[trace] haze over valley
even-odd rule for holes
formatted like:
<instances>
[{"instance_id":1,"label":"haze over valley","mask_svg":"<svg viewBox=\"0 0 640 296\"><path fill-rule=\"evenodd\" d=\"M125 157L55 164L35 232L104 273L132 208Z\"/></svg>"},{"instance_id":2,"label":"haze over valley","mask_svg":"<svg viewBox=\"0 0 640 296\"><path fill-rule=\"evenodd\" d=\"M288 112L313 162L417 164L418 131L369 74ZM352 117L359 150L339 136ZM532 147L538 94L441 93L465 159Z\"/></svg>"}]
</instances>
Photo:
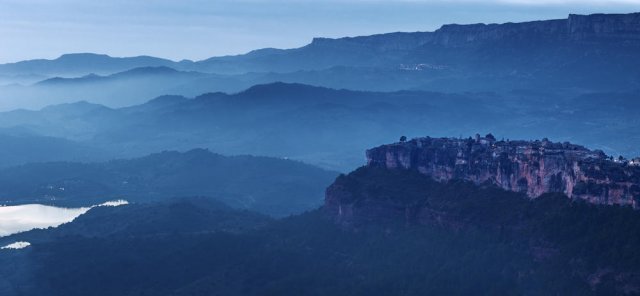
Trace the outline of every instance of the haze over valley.
<instances>
[{"instance_id":1,"label":"haze over valley","mask_svg":"<svg viewBox=\"0 0 640 296\"><path fill-rule=\"evenodd\" d=\"M552 18L579 2L543 3L461 1L384 3L380 1L292 1L278 13L268 2L173 3L131 4L127 13L115 14L112 2L98 6L69 0L56 7L41 2L32 5L43 17L38 21L16 22L19 16L33 13L16 1L0 2L0 22L25 33L25 39L10 38L2 61L18 55L25 42L40 35L52 45L49 58L72 39L80 49L100 44L105 50L92 53L65 53L55 58L0 63L0 295L600 295L640 295L640 212L640 11L636 1L591 1L575 13L609 5L625 13L578 13ZM226 38L228 50L246 47L242 31L250 15L257 34L269 28L287 28L280 35L307 29L293 26L307 16L309 28L325 24L320 31L333 33L287 49L255 48L243 54L220 55L194 60L189 59L203 44L186 51L174 29L187 34L211 30L202 24L223 22L229 31L206 38ZM52 41L47 25L64 27L77 21L88 26L71 30L77 34L90 31L106 39L105 28L116 28L129 43L74 37L63 31ZM426 7L434 8L421 26L408 31L352 36L368 28L414 26L413 14ZM164 18L165 40L155 49L147 32L156 26ZM149 50L127 57L107 53L140 49L133 36L147 36ZM45 7L83 12L62 21L43 11ZM315 16L331 4L343 11L320 21ZM447 15L461 24L426 25ZM229 8L226 17L208 19L212 9ZM271 37L274 43L289 44L293 36ZM173 60L143 54L169 51ZM481 16L499 23L475 23ZM466 15L449 7L477 11ZM0 37L16 35L0 28ZM302 12L301 7L315 7L318 11ZM524 11L538 17L523 19Z\"/></svg>"}]
</instances>

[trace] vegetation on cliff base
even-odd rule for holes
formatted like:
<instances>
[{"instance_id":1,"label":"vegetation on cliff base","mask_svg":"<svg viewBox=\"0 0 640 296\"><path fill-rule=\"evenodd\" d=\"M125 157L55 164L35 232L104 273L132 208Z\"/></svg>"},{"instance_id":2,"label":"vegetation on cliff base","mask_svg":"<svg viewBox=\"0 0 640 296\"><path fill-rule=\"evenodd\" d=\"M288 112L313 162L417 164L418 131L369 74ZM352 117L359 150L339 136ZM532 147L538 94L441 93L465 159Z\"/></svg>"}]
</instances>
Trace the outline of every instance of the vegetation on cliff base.
<instances>
[{"instance_id":1,"label":"vegetation on cliff base","mask_svg":"<svg viewBox=\"0 0 640 296\"><path fill-rule=\"evenodd\" d=\"M390 209L408 205L420 207L439 214L437 221L417 216L407 224L404 212L395 219L361 220L348 227L336 222L329 208L266 223L261 219L258 228L244 227L242 231L211 228L203 232L186 232L174 227L176 215L155 215L156 229L178 229L170 233L149 233L141 235L122 225L104 237L97 230L111 218L127 222L126 215L145 216L152 207L141 207L137 210L106 209L79 220L80 226L59 228L55 235L39 241L19 256L13 257L30 275L40 279L35 286L22 285L10 277L3 278L6 284L28 296L45 291L50 295L418 295L460 295L483 294L518 295L590 295L638 293L640 286L640 238L636 235L640 229L640 213L627 208L612 206L596 206L571 200L561 195L546 195L534 200L492 187L478 187L464 182L438 183L412 172L362 168L338 179L335 183L354 193L354 215L364 200ZM254 214L237 212L219 217L231 217L234 225L241 222L244 214L248 221L256 221ZM180 211L198 211L197 215L205 222L207 213L198 210L199 206L180 206ZM8 268L11 262L6 253L0 257ZM217 215L222 211L236 211L222 208L210 213ZM161 203L153 212L164 213ZM217 225L230 225L216 217ZM119 211L118 215L109 215L104 211Z\"/></svg>"}]
</instances>

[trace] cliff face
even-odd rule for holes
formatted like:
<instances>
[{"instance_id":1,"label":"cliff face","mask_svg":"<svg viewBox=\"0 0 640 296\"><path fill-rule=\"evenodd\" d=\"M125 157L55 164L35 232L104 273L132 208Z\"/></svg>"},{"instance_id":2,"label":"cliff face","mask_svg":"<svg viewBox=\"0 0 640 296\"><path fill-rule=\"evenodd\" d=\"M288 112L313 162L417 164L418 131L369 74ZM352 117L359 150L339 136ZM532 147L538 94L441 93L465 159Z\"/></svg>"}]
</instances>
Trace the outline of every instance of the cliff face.
<instances>
[{"instance_id":1,"label":"cliff face","mask_svg":"<svg viewBox=\"0 0 640 296\"><path fill-rule=\"evenodd\" d=\"M630 14L611 14L571 15L566 19L498 24L445 25L433 32L393 33L359 37L351 37L335 39L325 38L317 38L312 41L311 46L338 48L351 47L359 47L371 49L378 52L395 51L409 51L427 45L431 45L447 47L460 47L469 46L484 42L509 41L537 42L544 41L551 42L558 41L577 42L603 40L620 40L625 42L640 41L640 12Z\"/></svg>"},{"instance_id":2,"label":"cliff face","mask_svg":"<svg viewBox=\"0 0 640 296\"><path fill-rule=\"evenodd\" d=\"M631 14L604 14L582 15L570 15L567 19L516 23L497 24L453 25L446 25L435 32L435 37L431 43L448 47L458 47L472 45L480 42L511 41L517 40L534 42L539 41L554 42L552 41L585 42L602 40L607 41L619 40L626 42L633 42L640 41L640 12Z\"/></svg>"},{"instance_id":3,"label":"cliff face","mask_svg":"<svg viewBox=\"0 0 640 296\"><path fill-rule=\"evenodd\" d=\"M631 14L604 14L582 15L570 15L567 21L567 28L570 38L574 40L612 39L622 39L630 41L632 40L636 41L640 40L640 13L633 13Z\"/></svg>"},{"instance_id":4,"label":"cliff face","mask_svg":"<svg viewBox=\"0 0 640 296\"><path fill-rule=\"evenodd\" d=\"M610 160L602 151L592 151L581 146L565 143L554 143L546 140L540 141L497 141L491 137L470 139L434 138L418 138L407 142L381 146L367 151L368 166L391 169L414 170L441 182L457 179L467 180L477 184L491 183L506 190L525 193L533 199L544 193L555 192L563 193L572 198L580 198L596 204L610 204L626 205L637 208L640 200L640 167L634 162Z\"/></svg>"},{"instance_id":5,"label":"cliff face","mask_svg":"<svg viewBox=\"0 0 640 296\"><path fill-rule=\"evenodd\" d=\"M523 41L536 41L540 40L555 41L563 40L567 39L567 19L563 20L557 20L541 21L518 23L494 24L454 25L446 25L435 31L435 37L432 44L448 47L459 47L477 44L483 42L510 41L518 40Z\"/></svg>"},{"instance_id":6,"label":"cliff face","mask_svg":"<svg viewBox=\"0 0 640 296\"><path fill-rule=\"evenodd\" d=\"M381 34L368 36L352 37L348 37L336 39L326 38L314 38L310 46L322 48L349 48L368 49L380 53L398 51L409 51L434 40L432 32L419 32L409 33L399 32L395 33Z\"/></svg>"}]
</instances>

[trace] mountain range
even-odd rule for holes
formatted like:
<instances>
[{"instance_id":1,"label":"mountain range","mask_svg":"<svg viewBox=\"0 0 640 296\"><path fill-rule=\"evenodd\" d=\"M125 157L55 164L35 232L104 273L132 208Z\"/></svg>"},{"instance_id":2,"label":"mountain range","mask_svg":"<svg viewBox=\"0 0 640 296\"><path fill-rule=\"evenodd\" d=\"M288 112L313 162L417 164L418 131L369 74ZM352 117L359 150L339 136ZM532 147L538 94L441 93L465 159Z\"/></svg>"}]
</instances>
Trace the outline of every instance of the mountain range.
<instances>
[{"instance_id":1,"label":"mountain range","mask_svg":"<svg viewBox=\"0 0 640 296\"><path fill-rule=\"evenodd\" d=\"M501 24L446 25L433 32L403 32L333 39L316 37L309 45L293 49L260 49L241 55L179 62L153 57L116 58L97 54L69 54L53 60L36 60L0 65L0 205L44 204L60 207L87 207L122 198L129 203L116 207L94 207L67 224L0 237L0 295L177 295L640 295L640 214L637 210L640 199L640 151L640 13L620 14L570 15L567 19Z\"/></svg>"},{"instance_id":2,"label":"mountain range","mask_svg":"<svg viewBox=\"0 0 640 296\"><path fill-rule=\"evenodd\" d=\"M51 104L81 100L86 100L116 107L136 104L157 96L167 94L191 96L206 92L237 92L252 85L279 81L337 88L378 91L423 90L448 92L487 91L506 93L515 90L546 90L556 92L564 91L577 95L588 92L637 91L640 87L638 65L640 14L618 14L570 15L567 19L501 24L446 25L433 32L395 33L334 39L316 38L308 45L293 49L263 49L236 56L215 57L197 62L187 61L176 62L152 57L115 58L97 54L69 54L53 60L36 60L0 65L0 74L4 78L0 108L6 110L16 108L38 108ZM28 76L36 78L25 85L15 85ZM21 103L7 103L11 99L21 99ZM101 92L91 91L99 85Z\"/></svg>"},{"instance_id":3,"label":"mountain range","mask_svg":"<svg viewBox=\"0 0 640 296\"><path fill-rule=\"evenodd\" d=\"M532 50L529 53L551 45L565 45L570 50L581 50L587 52L605 44L613 48L620 46L629 50L638 45L640 38L638 26L640 22L640 13L621 14L569 15L568 19L498 24L446 25L433 32L393 33L333 39L327 38L316 38L309 44L300 48L290 49L259 49L245 54L233 56L215 57L196 62L185 60L178 62L147 56L124 58L115 58L104 55L90 54L66 54L54 60L34 60L0 65L0 73L64 75L69 72L78 75L115 73L138 67L150 67L167 66L182 70L190 70L223 74L237 74L251 72L291 72L301 70L321 70L337 66L362 67L390 66L397 67L399 63L432 55L442 49L453 51L452 56L461 54L457 50L468 48L481 51L486 45L499 50L507 49L513 51ZM511 45L511 48L499 49L501 45ZM528 43L530 48L517 47ZM581 49L570 47L579 44ZM489 56L479 56L480 60ZM431 58L447 58L443 56Z\"/></svg>"},{"instance_id":4,"label":"mountain range","mask_svg":"<svg viewBox=\"0 0 640 296\"><path fill-rule=\"evenodd\" d=\"M25 155L18 159L9 153L0 163L6 166L35 161L98 161L116 157L123 158L138 157L164 150L186 151L198 147L229 155L246 154L295 159L333 170L346 171L363 164L362 150L406 136L416 136L426 133L434 135L465 135L492 132L498 137L532 139L548 137L557 141L569 141L604 150L608 154L634 157L640 154L638 136L630 132L638 127L639 122L634 110L638 108L638 92L593 93L574 96L543 91L512 91L509 96L496 93L474 93L454 94L420 91L379 92L339 90L299 84L273 83L255 86L238 93L209 93L190 98L181 96L162 96L139 105L121 108L113 108L86 102L50 106L37 111L19 110L0 113L0 133L31 140L32 147L49 147L53 138L67 146L58 153Z\"/></svg>"}]
</instances>

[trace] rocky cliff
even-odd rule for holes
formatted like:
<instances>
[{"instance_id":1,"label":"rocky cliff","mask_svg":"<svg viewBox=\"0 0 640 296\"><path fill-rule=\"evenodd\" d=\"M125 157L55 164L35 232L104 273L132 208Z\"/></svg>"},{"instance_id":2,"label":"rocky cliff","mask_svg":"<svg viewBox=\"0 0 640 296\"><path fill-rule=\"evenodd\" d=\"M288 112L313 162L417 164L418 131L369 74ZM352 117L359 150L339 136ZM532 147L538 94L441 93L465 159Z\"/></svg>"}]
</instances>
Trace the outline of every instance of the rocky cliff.
<instances>
[{"instance_id":1,"label":"rocky cliff","mask_svg":"<svg viewBox=\"0 0 640 296\"><path fill-rule=\"evenodd\" d=\"M566 23L567 33L571 39L578 40L611 39L618 39L630 41L636 41L640 40L640 13L634 13L630 14L604 14L582 15L570 15Z\"/></svg>"},{"instance_id":2,"label":"rocky cliff","mask_svg":"<svg viewBox=\"0 0 640 296\"><path fill-rule=\"evenodd\" d=\"M435 32L435 36L431 43L449 47L455 47L471 45L481 42L509 41L518 40L534 42L539 41L551 42L556 41L579 42L591 42L600 40L609 42L617 40L627 42L635 42L640 41L640 12L630 14L611 14L571 15L566 19L517 23L461 25L446 25Z\"/></svg>"},{"instance_id":3,"label":"rocky cliff","mask_svg":"<svg viewBox=\"0 0 640 296\"><path fill-rule=\"evenodd\" d=\"M581 146L568 143L555 143L545 139L541 141L499 141L489 136L464 139L444 138L420 138L388 145L384 145L367 151L367 167L380 167L393 170L412 170L428 176L437 181L445 182L455 179L467 180L477 184L493 184L506 190L525 193L532 198L551 192L563 193L571 198L582 199L595 204L626 205L637 208L640 200L640 167L637 162L610 158L601 151L593 151Z\"/></svg>"},{"instance_id":4,"label":"rocky cliff","mask_svg":"<svg viewBox=\"0 0 640 296\"><path fill-rule=\"evenodd\" d=\"M484 42L509 41L518 40L528 42L553 41L586 42L600 40L632 42L640 41L640 13L633 13L629 14L603 14L581 15L572 14L566 19L497 24L477 24L461 25L455 24L445 25L433 32L397 33L392 33L358 37L351 37L335 39L325 38L315 38L310 46L327 47L364 47L379 52L394 50L405 51L416 49L422 46L434 45L448 47L461 47L473 45Z\"/></svg>"}]
</instances>

